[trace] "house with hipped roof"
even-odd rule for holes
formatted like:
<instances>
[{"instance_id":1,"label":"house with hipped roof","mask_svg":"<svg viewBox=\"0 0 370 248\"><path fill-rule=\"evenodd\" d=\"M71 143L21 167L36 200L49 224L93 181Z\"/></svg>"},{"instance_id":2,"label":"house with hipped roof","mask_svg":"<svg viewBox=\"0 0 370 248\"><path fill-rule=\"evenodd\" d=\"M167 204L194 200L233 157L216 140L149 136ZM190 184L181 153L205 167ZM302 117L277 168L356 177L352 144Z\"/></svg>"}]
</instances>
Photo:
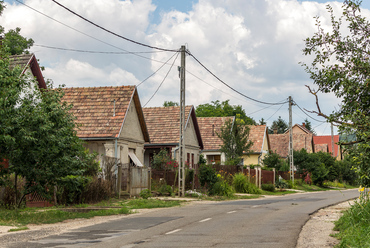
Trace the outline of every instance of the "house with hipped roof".
<instances>
[{"instance_id":1,"label":"house with hipped roof","mask_svg":"<svg viewBox=\"0 0 370 248\"><path fill-rule=\"evenodd\" d=\"M226 159L225 154L220 151L222 144L223 146L223 141L219 138L217 134L221 131L221 127L228 121L234 122L236 118L232 116L230 117L197 117L201 135L203 142L204 147L202 153L207 162L207 164L211 164L215 163L224 164Z\"/></svg>"},{"instance_id":2,"label":"house with hipped roof","mask_svg":"<svg viewBox=\"0 0 370 248\"><path fill-rule=\"evenodd\" d=\"M253 144L251 148L250 149L250 153L247 154L247 153L242 156L243 162L242 160L243 165L261 165L262 163L263 158L267 155L271 149L270 142L269 134L268 133L268 129L266 125L250 125L249 128L250 128L249 135L249 140L253 142Z\"/></svg>"},{"instance_id":3,"label":"house with hipped roof","mask_svg":"<svg viewBox=\"0 0 370 248\"><path fill-rule=\"evenodd\" d=\"M79 126L77 130L77 136L86 142L85 147L92 151L98 152L100 156L104 155L110 157L118 158L121 164L130 164L142 167L144 164L144 143L150 141L149 136L136 86L117 86L115 87L94 87L72 88L63 88L64 92L63 101L73 105L71 112L76 118L75 122Z\"/></svg>"},{"instance_id":4,"label":"house with hipped roof","mask_svg":"<svg viewBox=\"0 0 370 248\"><path fill-rule=\"evenodd\" d=\"M166 149L171 155L175 159L179 162L180 119L180 107L176 106L172 106L170 107L153 107L143 108L144 117L147 125L150 138L150 142L145 142L145 150L144 163L150 165L154 154L158 153L162 149ZM203 144L195 112L194 106L185 106L185 127L184 131L185 157L185 161L190 167L199 162L199 158L200 150L203 149Z\"/></svg>"},{"instance_id":5,"label":"house with hipped roof","mask_svg":"<svg viewBox=\"0 0 370 248\"><path fill-rule=\"evenodd\" d=\"M314 136L313 139L314 144L315 148L315 152L319 152L319 151L331 153L333 157L334 157L338 160L341 160L342 158L341 148L338 144L339 140L340 140L339 135L333 135L333 137L330 135L322 136ZM334 147L334 152L333 149L333 145Z\"/></svg>"}]
</instances>

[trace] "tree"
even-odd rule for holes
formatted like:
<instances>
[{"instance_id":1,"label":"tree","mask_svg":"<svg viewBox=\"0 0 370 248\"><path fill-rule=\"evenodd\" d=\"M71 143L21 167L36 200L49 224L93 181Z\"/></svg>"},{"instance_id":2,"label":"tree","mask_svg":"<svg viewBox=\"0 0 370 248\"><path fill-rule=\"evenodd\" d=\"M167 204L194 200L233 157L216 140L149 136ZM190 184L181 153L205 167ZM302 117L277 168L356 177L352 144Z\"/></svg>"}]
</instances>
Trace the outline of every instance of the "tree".
<instances>
[{"instance_id":1,"label":"tree","mask_svg":"<svg viewBox=\"0 0 370 248\"><path fill-rule=\"evenodd\" d=\"M63 94L61 89L53 89L50 82L47 90L39 89L36 82L28 79L26 75L21 74L21 68L10 69L7 47L1 47L0 52L0 117L0 158L8 159L10 163L9 169L5 169L0 166L0 179L12 174L16 175L15 178L21 177L26 181L22 197L18 202L20 204L25 195L36 192L47 198L51 199L51 190L65 177L71 175L81 175L95 171L96 165L90 161L96 155L85 152L82 142L76 135L76 125L73 117L69 112L71 107L61 101ZM0 2L0 14L3 8L2 2ZM3 179L0 183L4 183Z\"/></svg>"},{"instance_id":2,"label":"tree","mask_svg":"<svg viewBox=\"0 0 370 248\"><path fill-rule=\"evenodd\" d=\"M288 125L281 117L280 115L279 118L277 120L273 121L273 122L270 128L269 127L269 132L270 134L274 133L274 130L277 129L277 133L280 134L282 134L286 132L288 128Z\"/></svg>"},{"instance_id":3,"label":"tree","mask_svg":"<svg viewBox=\"0 0 370 248\"><path fill-rule=\"evenodd\" d=\"M264 166L271 168L275 168L277 172L278 171L281 171L281 168L283 165L284 164L282 160L278 154L274 152L270 151L268 155L264 157L262 161Z\"/></svg>"},{"instance_id":4,"label":"tree","mask_svg":"<svg viewBox=\"0 0 370 248\"><path fill-rule=\"evenodd\" d=\"M29 49L34 43L33 39L28 39L20 35L21 30L18 26L15 30L10 30L6 33L5 33L3 41L3 46L6 52L10 53L12 55L16 55L24 53L30 53L26 50Z\"/></svg>"},{"instance_id":5,"label":"tree","mask_svg":"<svg viewBox=\"0 0 370 248\"><path fill-rule=\"evenodd\" d=\"M306 129L315 134L316 133L312 127L311 122L306 118L304 121L305 127Z\"/></svg>"},{"instance_id":6,"label":"tree","mask_svg":"<svg viewBox=\"0 0 370 248\"><path fill-rule=\"evenodd\" d=\"M226 158L226 163L232 165L237 165L239 164L244 153L250 153L250 148L253 144L253 142L248 140L249 136L249 127L245 124L244 124L239 121L235 121L227 120L221 128L219 133L217 133L218 137L223 141L223 145L222 145L220 150L225 154Z\"/></svg>"},{"instance_id":7,"label":"tree","mask_svg":"<svg viewBox=\"0 0 370 248\"><path fill-rule=\"evenodd\" d=\"M259 125L266 125L266 120L265 122L264 118L261 118L259 121Z\"/></svg>"},{"instance_id":8,"label":"tree","mask_svg":"<svg viewBox=\"0 0 370 248\"><path fill-rule=\"evenodd\" d=\"M316 23L318 30L311 38L307 38L305 42L304 55L314 55L311 65L301 63L309 74L314 83L319 87L315 90L307 86L310 93L315 96L317 110L311 112L326 118L330 122L338 126L340 133L356 133L356 142L342 142L343 146L352 143L357 143L357 145L351 147L349 153L353 158L354 165L360 176L360 183L366 187L370 186L370 170L369 166L370 150L370 117L369 113L370 91L369 82L370 84L370 62L369 58L370 50L368 44L370 37L370 22L360 15L360 5L361 1L355 0L356 1L346 0L343 5L343 13L338 19L334 16L332 8L328 4L327 8L331 18L331 32L326 31L321 24L319 17L316 17ZM325 93L332 93L343 100L338 110L329 115L322 112L320 106L318 92ZM347 25L347 28L343 27L343 23Z\"/></svg>"},{"instance_id":9,"label":"tree","mask_svg":"<svg viewBox=\"0 0 370 248\"><path fill-rule=\"evenodd\" d=\"M166 101L163 103L163 107L178 106L180 105L176 102L170 101Z\"/></svg>"},{"instance_id":10,"label":"tree","mask_svg":"<svg viewBox=\"0 0 370 248\"><path fill-rule=\"evenodd\" d=\"M227 100L220 103L220 102L221 101L217 100L216 101L212 101L210 105L209 103L199 105L196 109L196 113L197 117L217 117L236 116L236 118L243 120L244 123L248 125L256 125L256 123L253 119L253 118L248 117L245 112L241 105L230 105L229 102L231 100Z\"/></svg>"}]
</instances>

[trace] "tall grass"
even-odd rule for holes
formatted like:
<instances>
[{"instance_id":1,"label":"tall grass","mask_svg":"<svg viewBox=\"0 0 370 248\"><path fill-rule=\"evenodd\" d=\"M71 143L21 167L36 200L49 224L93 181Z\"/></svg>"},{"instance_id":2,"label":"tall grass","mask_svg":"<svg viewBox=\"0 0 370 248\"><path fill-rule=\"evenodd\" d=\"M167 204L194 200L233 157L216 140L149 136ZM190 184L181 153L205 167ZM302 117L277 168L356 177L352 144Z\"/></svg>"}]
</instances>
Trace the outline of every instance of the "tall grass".
<instances>
[{"instance_id":1,"label":"tall grass","mask_svg":"<svg viewBox=\"0 0 370 248\"><path fill-rule=\"evenodd\" d=\"M257 194L261 194L262 192L256 185L251 183L244 174L240 173L233 175L233 186L236 192L241 193Z\"/></svg>"},{"instance_id":2,"label":"tall grass","mask_svg":"<svg viewBox=\"0 0 370 248\"><path fill-rule=\"evenodd\" d=\"M335 227L334 229L340 232L334 236L340 239L339 247L370 247L370 201L368 200L359 199L351 208L347 210L339 220L335 222Z\"/></svg>"}]
</instances>

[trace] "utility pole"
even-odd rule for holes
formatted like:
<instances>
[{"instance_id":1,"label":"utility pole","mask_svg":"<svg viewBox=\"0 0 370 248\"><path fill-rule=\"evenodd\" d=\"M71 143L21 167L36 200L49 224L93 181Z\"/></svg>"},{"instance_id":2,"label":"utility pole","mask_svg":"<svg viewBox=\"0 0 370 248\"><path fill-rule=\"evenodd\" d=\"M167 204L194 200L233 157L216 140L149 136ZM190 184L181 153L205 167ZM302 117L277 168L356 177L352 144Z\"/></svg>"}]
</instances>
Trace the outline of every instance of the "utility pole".
<instances>
[{"instance_id":1,"label":"utility pole","mask_svg":"<svg viewBox=\"0 0 370 248\"><path fill-rule=\"evenodd\" d=\"M185 59L186 51L185 46L181 46L181 57L180 80L180 129L179 146L179 150L178 183L178 196L184 196L185 194L185 170L184 166L185 162L185 138L184 134L185 124Z\"/></svg>"},{"instance_id":2,"label":"utility pole","mask_svg":"<svg viewBox=\"0 0 370 248\"><path fill-rule=\"evenodd\" d=\"M293 153L293 138L292 121L292 109L293 101L291 96L289 96L289 152L290 170L290 179L294 185L294 170Z\"/></svg>"},{"instance_id":3,"label":"utility pole","mask_svg":"<svg viewBox=\"0 0 370 248\"><path fill-rule=\"evenodd\" d=\"M334 136L333 127L333 123L331 123L331 142L332 152L332 156L335 157L334 146Z\"/></svg>"}]
</instances>

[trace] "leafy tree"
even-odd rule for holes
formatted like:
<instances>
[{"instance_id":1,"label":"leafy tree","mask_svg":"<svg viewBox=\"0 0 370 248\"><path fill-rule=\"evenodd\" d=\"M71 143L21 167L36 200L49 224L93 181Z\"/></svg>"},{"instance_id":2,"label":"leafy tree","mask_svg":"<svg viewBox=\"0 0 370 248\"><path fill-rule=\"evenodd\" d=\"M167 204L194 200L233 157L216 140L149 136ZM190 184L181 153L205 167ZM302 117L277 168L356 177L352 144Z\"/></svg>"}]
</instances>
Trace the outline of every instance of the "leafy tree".
<instances>
[{"instance_id":1,"label":"leafy tree","mask_svg":"<svg viewBox=\"0 0 370 248\"><path fill-rule=\"evenodd\" d=\"M232 165L237 165L240 163L243 153L248 153L250 148L253 144L253 141L248 140L249 136L249 130L250 130L248 126L239 121L235 121L228 120L221 128L219 133L217 133L218 137L223 141L223 145L221 147L221 152L225 153L226 159L226 163Z\"/></svg>"},{"instance_id":2,"label":"leafy tree","mask_svg":"<svg viewBox=\"0 0 370 248\"><path fill-rule=\"evenodd\" d=\"M179 106L179 103L171 101L166 101L163 103L163 107L178 106Z\"/></svg>"},{"instance_id":3,"label":"leafy tree","mask_svg":"<svg viewBox=\"0 0 370 248\"><path fill-rule=\"evenodd\" d=\"M369 48L368 44L370 37L370 22L360 15L360 7L361 1L355 0L347 0L343 5L343 10L342 15L338 19L334 16L332 8L328 4L327 9L331 16L331 30L329 33L322 25L319 17L316 17L316 24L319 30L311 37L306 39L304 51L304 55L314 55L311 65L302 63L314 83L318 87L317 91L308 87L310 93L314 95L316 99L317 110L312 112L324 117L330 122L337 124L341 133L356 133L357 145L352 147L349 153L354 159L353 161L357 172L360 174L360 183L366 187L370 187L370 170L369 166L370 150L370 117L369 113L370 91L369 83L370 81L370 72ZM339 109L329 115L322 112L320 108L318 92L327 93L332 93L342 99ZM348 27L343 27L344 23Z\"/></svg>"},{"instance_id":4,"label":"leafy tree","mask_svg":"<svg viewBox=\"0 0 370 248\"><path fill-rule=\"evenodd\" d=\"M236 116L237 119L243 120L244 124L251 125L256 125L256 123L253 119L253 118L248 117L245 112L241 105L230 105L229 102L231 100L227 100L220 103L220 102L221 101L217 100L216 101L212 101L210 105L209 103L199 105L196 109L196 113L197 117L217 117Z\"/></svg>"},{"instance_id":5,"label":"leafy tree","mask_svg":"<svg viewBox=\"0 0 370 248\"><path fill-rule=\"evenodd\" d=\"M267 156L266 155L262 161L264 165L270 168L274 168L278 171L281 171L282 167L284 163L283 162L278 154L271 151L270 152Z\"/></svg>"},{"instance_id":6,"label":"leafy tree","mask_svg":"<svg viewBox=\"0 0 370 248\"><path fill-rule=\"evenodd\" d=\"M266 125L266 120L265 122L264 118L261 118L260 122L259 120L259 125Z\"/></svg>"},{"instance_id":7,"label":"leafy tree","mask_svg":"<svg viewBox=\"0 0 370 248\"><path fill-rule=\"evenodd\" d=\"M274 129L277 129L277 133L280 134L282 134L286 132L288 128L288 125L281 117L280 115L279 118L277 120L273 121L273 122L270 128L269 129L269 133L272 134Z\"/></svg>"},{"instance_id":8,"label":"leafy tree","mask_svg":"<svg viewBox=\"0 0 370 248\"><path fill-rule=\"evenodd\" d=\"M31 39L24 38L26 37L21 36L20 31L22 30L18 27L14 30L9 30L9 31L5 33L3 41L3 46L6 51L12 55L16 55L24 53L30 53L26 50L29 49L34 43L34 41L30 38Z\"/></svg>"}]
</instances>

